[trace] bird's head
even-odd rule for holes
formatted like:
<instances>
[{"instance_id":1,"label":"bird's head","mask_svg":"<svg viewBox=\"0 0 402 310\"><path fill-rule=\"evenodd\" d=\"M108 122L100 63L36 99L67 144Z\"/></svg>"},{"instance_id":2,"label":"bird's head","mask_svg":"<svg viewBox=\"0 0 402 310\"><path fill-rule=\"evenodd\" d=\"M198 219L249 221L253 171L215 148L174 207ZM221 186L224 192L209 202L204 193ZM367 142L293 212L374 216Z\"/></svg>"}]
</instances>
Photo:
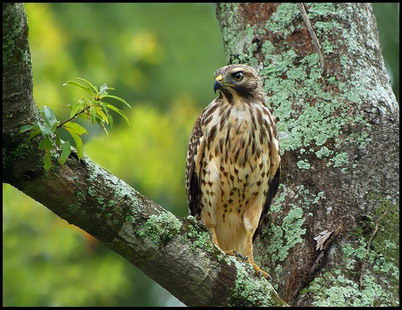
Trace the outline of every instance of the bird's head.
<instances>
[{"instance_id":1,"label":"bird's head","mask_svg":"<svg viewBox=\"0 0 402 310\"><path fill-rule=\"evenodd\" d=\"M215 72L214 76L215 80L214 85L214 89L215 93L218 89L226 97L230 100L234 96L246 98L255 97L262 92L262 84L260 79L256 71L252 67L245 65L239 64L235 64L222 67Z\"/></svg>"}]
</instances>

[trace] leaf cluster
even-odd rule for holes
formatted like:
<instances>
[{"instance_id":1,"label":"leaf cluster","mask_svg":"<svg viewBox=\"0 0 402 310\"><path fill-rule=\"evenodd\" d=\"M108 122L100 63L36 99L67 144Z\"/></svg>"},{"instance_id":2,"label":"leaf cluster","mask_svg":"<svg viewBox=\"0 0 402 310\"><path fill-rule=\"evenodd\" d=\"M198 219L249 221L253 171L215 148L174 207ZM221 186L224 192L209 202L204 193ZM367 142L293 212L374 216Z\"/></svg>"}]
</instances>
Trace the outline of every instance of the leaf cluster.
<instances>
[{"instance_id":1,"label":"leaf cluster","mask_svg":"<svg viewBox=\"0 0 402 310\"><path fill-rule=\"evenodd\" d=\"M72 105L68 105L71 109L69 119L62 122L57 119L53 110L46 106L40 111L44 120L44 124L38 121L31 124L22 126L19 132L22 133L29 132L28 141L37 136L41 136L39 144L39 148L45 152L43 159L45 170L49 170L51 166L51 150L60 147L62 152L58 158L58 162L63 165L72 151L72 147L69 141L63 141L60 137L59 130L63 129L68 132L74 141L79 160L83 157L83 143L80 135L88 133L86 129L77 123L72 121L78 118L83 118L89 120L94 124L96 123L102 127L108 137L107 125L113 127L114 122L110 111L113 111L122 116L128 123L129 121L124 111L109 102L110 98L116 100L126 105L131 108L127 101L117 96L109 94L109 91L115 89L108 87L106 83L98 88L90 82L82 78L77 77L82 83L70 80L62 85L69 85L80 88L87 92L90 98L82 98Z\"/></svg>"}]
</instances>

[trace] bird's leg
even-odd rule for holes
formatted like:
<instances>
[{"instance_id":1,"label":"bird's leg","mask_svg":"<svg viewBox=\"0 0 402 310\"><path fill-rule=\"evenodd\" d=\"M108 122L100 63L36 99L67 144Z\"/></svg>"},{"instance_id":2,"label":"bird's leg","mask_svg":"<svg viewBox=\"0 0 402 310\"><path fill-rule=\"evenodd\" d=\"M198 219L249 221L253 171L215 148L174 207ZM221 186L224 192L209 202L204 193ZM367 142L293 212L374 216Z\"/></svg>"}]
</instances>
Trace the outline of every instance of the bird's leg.
<instances>
[{"instance_id":1,"label":"bird's leg","mask_svg":"<svg viewBox=\"0 0 402 310\"><path fill-rule=\"evenodd\" d=\"M221 249L221 245L220 247L217 236L215 227L213 226L211 227L209 227L210 232L213 243L220 249Z\"/></svg>"},{"instance_id":2,"label":"bird's leg","mask_svg":"<svg viewBox=\"0 0 402 310\"><path fill-rule=\"evenodd\" d=\"M217 236L215 227L209 227L210 233L211 233L211 237L213 242L217 247L225 252L226 254L241 258L244 261L248 260L247 259L247 257L245 257L238 253L234 250L223 250L222 248L219 243Z\"/></svg>"},{"instance_id":3,"label":"bird's leg","mask_svg":"<svg viewBox=\"0 0 402 310\"><path fill-rule=\"evenodd\" d=\"M247 231L246 251L248 258L247 262L251 264L256 272L259 273L260 273L267 279L271 278L270 277L268 273L264 271L254 262L253 251L253 242L252 238L253 236L253 232L248 230Z\"/></svg>"}]
</instances>

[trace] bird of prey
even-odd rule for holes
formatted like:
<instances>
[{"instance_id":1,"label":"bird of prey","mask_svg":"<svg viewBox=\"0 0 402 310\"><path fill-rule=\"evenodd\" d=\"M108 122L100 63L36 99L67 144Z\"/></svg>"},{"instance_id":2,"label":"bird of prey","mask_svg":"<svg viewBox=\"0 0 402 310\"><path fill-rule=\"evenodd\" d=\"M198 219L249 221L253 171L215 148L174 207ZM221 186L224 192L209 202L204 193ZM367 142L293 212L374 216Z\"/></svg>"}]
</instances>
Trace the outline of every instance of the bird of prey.
<instances>
[{"instance_id":1,"label":"bird of prey","mask_svg":"<svg viewBox=\"0 0 402 310\"><path fill-rule=\"evenodd\" d=\"M246 65L236 64L222 67L215 72L214 92L219 91L219 96L209 104L195 122L188 147L186 169L186 188L190 214L198 218L208 229L215 245L226 253L245 257L258 273L262 273L268 279L268 275L254 262L253 251L253 241L268 217L268 210L278 189L280 170L280 160L278 138L274 119L265 104L261 79L254 69Z\"/></svg>"}]
</instances>

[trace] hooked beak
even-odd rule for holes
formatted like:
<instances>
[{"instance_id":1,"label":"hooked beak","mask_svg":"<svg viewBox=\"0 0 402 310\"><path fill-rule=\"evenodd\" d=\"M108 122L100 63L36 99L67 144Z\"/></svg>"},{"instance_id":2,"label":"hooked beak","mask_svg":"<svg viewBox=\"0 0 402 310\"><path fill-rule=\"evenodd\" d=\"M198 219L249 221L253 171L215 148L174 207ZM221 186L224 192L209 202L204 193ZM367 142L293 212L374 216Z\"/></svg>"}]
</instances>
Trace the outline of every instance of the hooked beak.
<instances>
[{"instance_id":1,"label":"hooked beak","mask_svg":"<svg viewBox=\"0 0 402 310\"><path fill-rule=\"evenodd\" d=\"M214 91L216 94L216 91L220 89L223 85L222 82L223 78L222 75L220 75L216 77L214 84Z\"/></svg>"}]
</instances>

